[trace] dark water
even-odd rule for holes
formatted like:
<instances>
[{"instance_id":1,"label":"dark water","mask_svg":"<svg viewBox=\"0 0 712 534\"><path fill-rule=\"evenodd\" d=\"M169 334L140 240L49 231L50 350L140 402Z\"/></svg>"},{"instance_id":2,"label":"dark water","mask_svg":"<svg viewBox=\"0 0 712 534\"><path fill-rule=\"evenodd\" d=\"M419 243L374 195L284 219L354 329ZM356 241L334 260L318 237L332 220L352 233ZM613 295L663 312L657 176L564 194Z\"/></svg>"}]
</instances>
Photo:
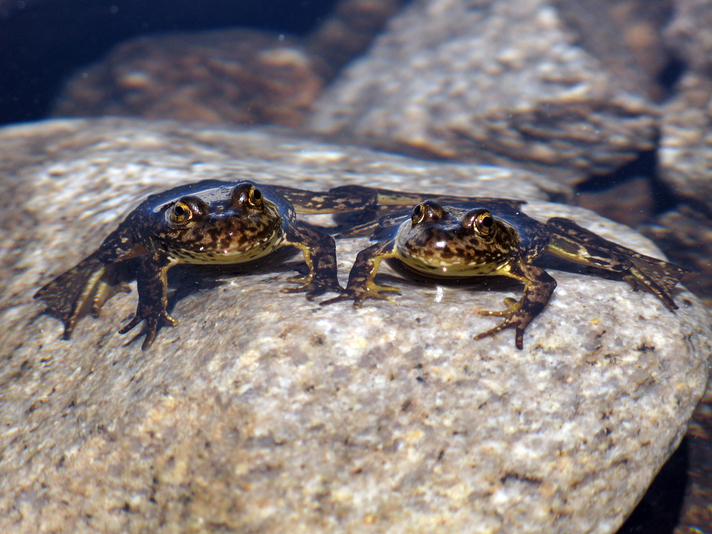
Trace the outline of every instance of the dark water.
<instances>
[{"instance_id":1,"label":"dark water","mask_svg":"<svg viewBox=\"0 0 712 534\"><path fill-rule=\"evenodd\" d=\"M49 0L0 1L0 124L42 119L46 116L62 82L81 66L99 60L114 44L138 35L161 32L212 29L240 26L301 35L306 34L319 25L334 7L336 0L217 0L210 2L192 2L188 0L127 0L123 1ZM663 468L648 492L620 532L627 534L712 534L712 405L709 401L699 407L687 436L678 450ZM668 190L655 179L655 153L645 153L635 162L611 175L597 178L580 187L583 193L602 191L614 184L642 175L651 177L654 205L653 214L673 208L675 200Z\"/></svg>"},{"instance_id":2,"label":"dark water","mask_svg":"<svg viewBox=\"0 0 712 534\"><path fill-rule=\"evenodd\" d=\"M61 82L79 67L98 60L116 43L138 35L161 32L224 28L238 26L256 28L300 35L307 33L330 12L337 0L213 0L209 2L197 2L189 0L8 0L0 0L0 124L41 119L46 116Z\"/></svg>"}]
</instances>

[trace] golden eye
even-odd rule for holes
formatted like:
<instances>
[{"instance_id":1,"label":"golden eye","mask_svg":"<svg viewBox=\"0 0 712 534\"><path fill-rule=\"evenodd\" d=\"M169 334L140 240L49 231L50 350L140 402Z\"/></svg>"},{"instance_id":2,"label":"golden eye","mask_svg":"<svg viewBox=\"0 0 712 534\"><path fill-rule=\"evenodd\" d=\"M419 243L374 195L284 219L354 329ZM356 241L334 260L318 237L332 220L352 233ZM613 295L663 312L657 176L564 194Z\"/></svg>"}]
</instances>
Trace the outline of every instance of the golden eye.
<instances>
[{"instance_id":1,"label":"golden eye","mask_svg":"<svg viewBox=\"0 0 712 534\"><path fill-rule=\"evenodd\" d=\"M494 220L492 216L489 212L485 211L478 214L475 220L476 227L480 234L484 236L490 235L494 230Z\"/></svg>"},{"instance_id":2,"label":"golden eye","mask_svg":"<svg viewBox=\"0 0 712 534\"><path fill-rule=\"evenodd\" d=\"M411 216L412 223L414 226L424 221L425 220L435 222L440 220L444 217L445 213L444 209L437 203L431 200L426 200L426 201L416 206L413 210Z\"/></svg>"},{"instance_id":3,"label":"golden eye","mask_svg":"<svg viewBox=\"0 0 712 534\"><path fill-rule=\"evenodd\" d=\"M169 212L170 216L170 221L176 224L182 224L187 222L191 220L193 216L193 212L188 204L182 201L178 201L173 207L171 211Z\"/></svg>"},{"instance_id":4,"label":"golden eye","mask_svg":"<svg viewBox=\"0 0 712 534\"><path fill-rule=\"evenodd\" d=\"M263 206L264 197L260 190L254 187L255 186L248 182L246 183L241 183L234 188L231 201L232 206L241 210L260 210Z\"/></svg>"},{"instance_id":5,"label":"golden eye","mask_svg":"<svg viewBox=\"0 0 712 534\"><path fill-rule=\"evenodd\" d=\"M253 187L249 193L248 202L251 207L255 208L259 208L262 204L263 196L260 190Z\"/></svg>"},{"instance_id":6,"label":"golden eye","mask_svg":"<svg viewBox=\"0 0 712 534\"><path fill-rule=\"evenodd\" d=\"M422 204L418 204L413 210L411 215L412 225L414 226L418 224L423 221L425 212Z\"/></svg>"},{"instance_id":7,"label":"golden eye","mask_svg":"<svg viewBox=\"0 0 712 534\"><path fill-rule=\"evenodd\" d=\"M490 212L486 210L481 209L479 210L473 210L467 213L464 218L462 224L463 226L471 231L477 232L481 236L486 237L492 235L496 228L494 218Z\"/></svg>"}]
</instances>

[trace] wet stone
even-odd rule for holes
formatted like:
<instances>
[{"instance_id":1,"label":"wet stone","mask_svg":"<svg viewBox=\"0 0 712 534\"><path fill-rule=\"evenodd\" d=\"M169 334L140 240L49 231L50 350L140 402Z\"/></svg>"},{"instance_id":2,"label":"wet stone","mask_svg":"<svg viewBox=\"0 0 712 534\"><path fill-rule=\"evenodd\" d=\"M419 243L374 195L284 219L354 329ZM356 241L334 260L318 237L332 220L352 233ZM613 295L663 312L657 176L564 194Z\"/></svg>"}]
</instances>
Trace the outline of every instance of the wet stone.
<instances>
[{"instance_id":1,"label":"wet stone","mask_svg":"<svg viewBox=\"0 0 712 534\"><path fill-rule=\"evenodd\" d=\"M702 298L708 308L712 308L712 220L704 214L689 206L681 205L675 209L658 215L651 224L644 225L641 230L644 234L669 251L671 259L681 265L685 265L694 271L686 282L686 286L694 293Z\"/></svg>"},{"instance_id":2,"label":"wet stone","mask_svg":"<svg viewBox=\"0 0 712 534\"><path fill-rule=\"evenodd\" d=\"M409 4L389 22L389 30L377 39L365 57L353 62L316 103L317 110L310 126L318 132L358 135L387 146L422 150L441 157L564 168L577 172L569 177L609 171L636 157L637 152L653 148L656 134L655 108L645 99L625 90L616 77L596 58L574 43L575 37L563 24L555 7L542 0L498 0L490 2L439 0L423 0Z\"/></svg>"},{"instance_id":3,"label":"wet stone","mask_svg":"<svg viewBox=\"0 0 712 534\"><path fill-rule=\"evenodd\" d=\"M576 43L602 62L624 89L658 100L665 95L665 89L661 85L660 74L670 62L670 55L662 35L663 28L669 23L670 0L591 0L584 2L565 0L553 0L553 4L566 27L576 35Z\"/></svg>"},{"instance_id":4,"label":"wet stone","mask_svg":"<svg viewBox=\"0 0 712 534\"><path fill-rule=\"evenodd\" d=\"M67 83L53 111L54 117L108 115L129 116L253 124L268 123L294 127L302 124L310 107L323 85L325 67L318 58L308 52L301 40L276 34L239 29L232 29L173 35L140 37L117 45L107 57L89 68L80 70Z\"/></svg>"},{"instance_id":5,"label":"wet stone","mask_svg":"<svg viewBox=\"0 0 712 534\"><path fill-rule=\"evenodd\" d=\"M323 86L338 72L342 65L361 53L398 9L403 0L342 0L328 17L309 35L302 37L244 29L230 29L138 37L118 45L96 64L78 70L66 83L51 113L57 117L116 116L192 120L215 123L268 124L297 127L303 124Z\"/></svg>"},{"instance_id":6,"label":"wet stone","mask_svg":"<svg viewBox=\"0 0 712 534\"><path fill-rule=\"evenodd\" d=\"M679 81L677 95L665 105L661 125L661 137L658 155L661 178L679 195L687 198L696 204L704 205L708 211L712 206L712 183L709 179L709 170L712 164L712 80L699 74L688 73Z\"/></svg>"},{"instance_id":7,"label":"wet stone","mask_svg":"<svg viewBox=\"0 0 712 534\"><path fill-rule=\"evenodd\" d=\"M666 43L672 49L695 71L709 74L712 70L712 64L710 60L712 56L712 5L705 0L674 0L674 17L665 32Z\"/></svg>"},{"instance_id":8,"label":"wet stone","mask_svg":"<svg viewBox=\"0 0 712 534\"><path fill-rule=\"evenodd\" d=\"M136 306L136 292L119 294L106 303L101 317L81 319L71 341L60 340L62 328L31 296L45 282L93 250L121 218L147 193L206 178L245 179L317 189L352 183L451 194L518 196L528 201L525 212L538 219L565 215L605 237L647 254L660 255L646 238L583 209L545 202L553 183L522 170L462 164L434 163L281 136L262 130L197 130L180 123L113 120L48 121L0 129L0 190L14 207L0 212L1 237L0 357L0 532L158 532L223 530L247 532L475 532L615 532L679 442L706 382L712 332L708 311L683 287L674 292L680 309L671 313L652 295L633 291L626 283L550 268L559 285L550 304L525 332L523 351L515 350L511 331L477 342L472 335L495 325L498 319L476 315L476 309L503 309L503 297L519 297L521 286L505 284L436 287L402 279L383 266L383 279L403 290L394 302L367 301L360 310L345 303L322 307L298 294L280 294L300 260L239 274L203 269L184 269L172 275L172 314L181 324L161 330L151 350L143 352L133 333L121 337L116 332ZM338 241L339 267L344 282L356 252L368 243L361 238Z\"/></svg>"}]
</instances>

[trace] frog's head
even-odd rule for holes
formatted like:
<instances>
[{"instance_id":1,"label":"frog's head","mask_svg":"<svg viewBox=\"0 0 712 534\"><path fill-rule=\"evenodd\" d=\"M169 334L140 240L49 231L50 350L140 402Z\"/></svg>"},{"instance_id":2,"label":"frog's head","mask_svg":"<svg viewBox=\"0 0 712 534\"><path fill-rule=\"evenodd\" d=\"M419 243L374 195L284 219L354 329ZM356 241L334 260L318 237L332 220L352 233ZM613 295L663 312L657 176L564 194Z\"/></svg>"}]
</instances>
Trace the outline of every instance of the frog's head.
<instances>
[{"instance_id":1,"label":"frog's head","mask_svg":"<svg viewBox=\"0 0 712 534\"><path fill-rule=\"evenodd\" d=\"M245 182L233 187L219 187L202 190L191 195L178 197L153 208L152 241L176 259L189 263L239 263L253 260L266 255L280 243L282 219L277 205L264 197L260 190L250 183Z\"/></svg>"},{"instance_id":2,"label":"frog's head","mask_svg":"<svg viewBox=\"0 0 712 534\"><path fill-rule=\"evenodd\" d=\"M460 207L444 206L429 200L415 206L409 219L402 224L396 237L397 258L416 271L441 276L461 276L484 275L491 273L512 259L517 253L520 242L519 235L511 225L495 217L488 209L479 208L468 210Z\"/></svg>"}]
</instances>

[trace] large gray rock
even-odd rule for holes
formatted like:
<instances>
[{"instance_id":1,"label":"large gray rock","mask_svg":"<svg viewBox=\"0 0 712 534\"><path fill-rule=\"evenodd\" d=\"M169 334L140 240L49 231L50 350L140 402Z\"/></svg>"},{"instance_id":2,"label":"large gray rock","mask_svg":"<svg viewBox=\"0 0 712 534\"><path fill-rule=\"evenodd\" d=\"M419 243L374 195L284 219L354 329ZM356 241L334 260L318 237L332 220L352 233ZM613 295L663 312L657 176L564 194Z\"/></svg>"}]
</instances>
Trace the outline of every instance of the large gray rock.
<instances>
[{"instance_id":1,"label":"large gray rock","mask_svg":"<svg viewBox=\"0 0 712 534\"><path fill-rule=\"evenodd\" d=\"M681 438L706 381L712 329L709 313L683 287L676 293L677 313L670 312L652 295L632 291L625 283L550 269L559 284L551 303L526 331L524 351L515 350L511 331L476 343L471 337L497 322L475 314L476 308L497 309L505 296L517 297L521 288L496 284L494 289L426 286L395 280L404 293L393 302L367 302L359 311L344 303L322 308L297 294L280 294L293 267L279 266L241 275L183 269L172 281L178 296L173 312L180 325L161 330L150 351L115 331L135 307L136 294L119 294L106 304L102 318L81 320L71 341L60 340L62 327L31 299L38 286L94 249L129 208L148 192L203 178L240 178L317 188L356 183L438 192L521 197L530 201L525 211L535 217L568 216L608 238L654 256L659 253L642 236L583 210L544 202L547 181L527 172L480 166L438 164L284 137L261 131L193 130L174 123L55 121L0 130L0 191L7 202L0 214L2 275L0 348L0 532L361 532L615 532ZM345 276L364 239L339 241L340 268Z\"/></svg>"},{"instance_id":2,"label":"large gray rock","mask_svg":"<svg viewBox=\"0 0 712 534\"><path fill-rule=\"evenodd\" d=\"M418 148L440 156L494 162L512 162L572 169L582 175L610 170L634 158L639 151L653 148L656 134L655 112L646 100L624 91L616 79L598 60L573 43L574 37L562 24L554 7L545 0L415 0L391 20L388 32L377 39L365 58L355 61L315 104L318 108L310 125L318 132L359 135L389 146Z\"/></svg>"}]
</instances>

